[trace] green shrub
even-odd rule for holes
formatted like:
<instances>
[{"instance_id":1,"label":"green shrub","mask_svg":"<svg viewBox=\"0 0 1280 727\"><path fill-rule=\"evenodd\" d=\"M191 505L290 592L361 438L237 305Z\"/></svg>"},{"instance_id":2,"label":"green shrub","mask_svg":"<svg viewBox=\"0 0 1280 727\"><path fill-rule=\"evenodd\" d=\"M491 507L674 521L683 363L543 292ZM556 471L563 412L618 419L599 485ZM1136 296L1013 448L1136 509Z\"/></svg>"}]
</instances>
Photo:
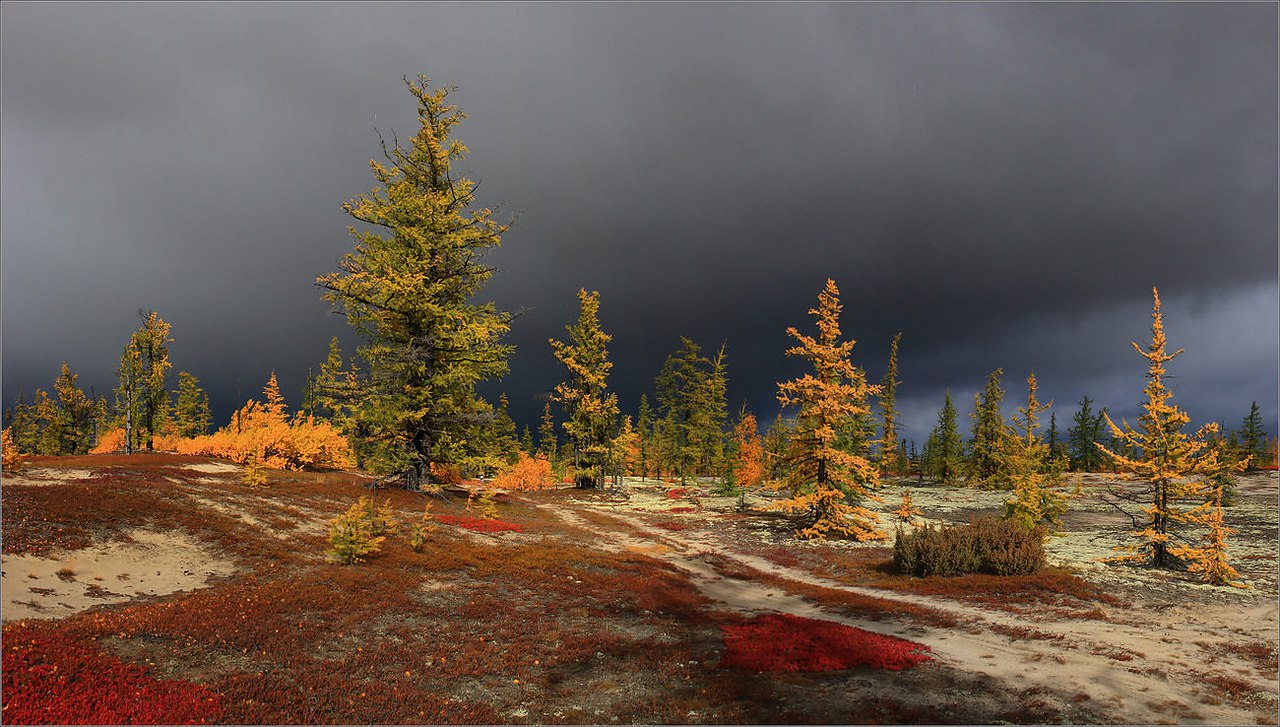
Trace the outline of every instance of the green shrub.
<instances>
[{"instance_id":1,"label":"green shrub","mask_svg":"<svg viewBox=\"0 0 1280 727\"><path fill-rule=\"evenodd\" d=\"M901 527L897 528L894 549L894 562L902 573L919 576L952 576L973 573L985 573L997 575L1024 575L1034 573L1044 566L1044 540L1047 529L1042 525L1032 528L1018 521L987 517L962 525L949 525L936 528L929 525L914 531L904 531Z\"/></svg>"}]
</instances>

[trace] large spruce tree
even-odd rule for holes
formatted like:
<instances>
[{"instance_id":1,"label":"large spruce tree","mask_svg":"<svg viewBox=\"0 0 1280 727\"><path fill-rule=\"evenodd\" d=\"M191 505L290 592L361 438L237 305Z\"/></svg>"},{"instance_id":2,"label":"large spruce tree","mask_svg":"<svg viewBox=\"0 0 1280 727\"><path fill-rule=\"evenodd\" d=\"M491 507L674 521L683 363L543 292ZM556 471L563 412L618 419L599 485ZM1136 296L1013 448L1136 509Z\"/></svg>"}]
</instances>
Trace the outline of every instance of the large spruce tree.
<instances>
[{"instance_id":1,"label":"large spruce tree","mask_svg":"<svg viewBox=\"0 0 1280 727\"><path fill-rule=\"evenodd\" d=\"M362 435L371 442L372 468L404 474L410 488L430 481L432 474L479 452L471 435L493 412L475 393L476 384L505 374L512 347L501 342L509 328L510 316L490 303L473 302L494 269L483 262L485 254L498 246L506 228L493 219L493 210L475 205L475 183L453 169L469 150L451 133L466 116L447 100L454 87L432 89L425 77L404 81L418 104L420 127L407 146L383 144L385 162L369 162L378 187L344 204L344 211L359 227L348 227L356 245L339 264L340 270L316 279L328 299L364 338L359 353L367 368L358 393Z\"/></svg>"}]
</instances>

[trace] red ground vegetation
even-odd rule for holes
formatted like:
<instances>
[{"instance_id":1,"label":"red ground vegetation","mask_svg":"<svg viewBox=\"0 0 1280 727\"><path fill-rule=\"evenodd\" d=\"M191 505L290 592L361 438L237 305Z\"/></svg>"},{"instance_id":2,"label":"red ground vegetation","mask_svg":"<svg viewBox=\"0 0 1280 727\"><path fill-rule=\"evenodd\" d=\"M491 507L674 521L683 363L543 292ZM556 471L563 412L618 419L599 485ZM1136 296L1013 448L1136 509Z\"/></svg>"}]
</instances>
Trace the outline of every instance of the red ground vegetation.
<instances>
[{"instance_id":1,"label":"red ground vegetation","mask_svg":"<svg viewBox=\"0 0 1280 727\"><path fill-rule=\"evenodd\" d=\"M476 532L498 532L507 531L520 532L523 528L516 524L495 519L481 519L464 516L438 515L434 519L439 522L452 525Z\"/></svg>"},{"instance_id":2,"label":"red ground vegetation","mask_svg":"<svg viewBox=\"0 0 1280 727\"><path fill-rule=\"evenodd\" d=\"M666 496L671 499L677 499L686 496L689 488L677 487L678 488L673 488L667 491Z\"/></svg>"},{"instance_id":3,"label":"red ground vegetation","mask_svg":"<svg viewBox=\"0 0 1280 727\"><path fill-rule=\"evenodd\" d=\"M680 531L688 529L689 526L683 523L671 521L666 521L664 522L659 522L655 523L656 526L665 529L673 531Z\"/></svg>"},{"instance_id":4,"label":"red ground vegetation","mask_svg":"<svg viewBox=\"0 0 1280 727\"><path fill-rule=\"evenodd\" d=\"M697 508L693 507L685 506L677 507L664 510L663 512L668 513L692 513L697 511Z\"/></svg>"},{"instance_id":5,"label":"red ground vegetation","mask_svg":"<svg viewBox=\"0 0 1280 727\"><path fill-rule=\"evenodd\" d=\"M882 635L829 621L810 619L787 614L766 614L744 624L724 627L725 651L720 663L722 667L732 667L761 672L815 672L841 670L861 666L898 671L932 659L927 646L895 637Z\"/></svg>"},{"instance_id":6,"label":"red ground vegetation","mask_svg":"<svg viewBox=\"0 0 1280 727\"><path fill-rule=\"evenodd\" d=\"M20 622L5 625L3 631L3 722L7 724L205 724L219 721L223 712L219 695L204 686L178 680L156 680L143 668L102 653L91 640L60 627Z\"/></svg>"}]
</instances>

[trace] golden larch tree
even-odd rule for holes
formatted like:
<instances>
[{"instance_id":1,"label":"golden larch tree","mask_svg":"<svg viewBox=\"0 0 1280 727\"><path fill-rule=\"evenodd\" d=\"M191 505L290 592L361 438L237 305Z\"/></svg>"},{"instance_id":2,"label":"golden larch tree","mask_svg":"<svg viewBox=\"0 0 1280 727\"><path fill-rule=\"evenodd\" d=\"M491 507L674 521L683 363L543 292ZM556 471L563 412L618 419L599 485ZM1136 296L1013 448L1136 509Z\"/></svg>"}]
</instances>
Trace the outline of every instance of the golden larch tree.
<instances>
[{"instance_id":1,"label":"golden larch tree","mask_svg":"<svg viewBox=\"0 0 1280 727\"><path fill-rule=\"evenodd\" d=\"M1113 458L1119 470L1128 473L1146 485L1137 490L1114 488L1110 496L1123 501L1141 503L1142 516L1133 516L1135 543L1117 548L1120 552L1113 560L1143 562L1162 568L1178 566L1182 561L1173 550L1177 547L1172 541L1179 526L1197 522L1206 499L1203 475L1212 474L1218 459L1209 442L1217 429L1216 423L1207 425L1191 436L1182 430L1190 421L1189 415L1171 402L1173 392L1166 384L1166 364L1183 353L1183 349L1168 353L1158 290L1153 286L1152 341L1145 349L1136 342L1130 344L1148 363L1139 430L1119 426L1104 412L1104 417L1114 437L1114 451L1102 445L1096 445Z\"/></svg>"},{"instance_id":2,"label":"golden larch tree","mask_svg":"<svg viewBox=\"0 0 1280 727\"><path fill-rule=\"evenodd\" d=\"M607 345L613 338L599 326L599 292L582 289L578 292L579 318L577 323L565 327L571 339L568 343L549 338L554 355L567 369L569 378L555 387L552 398L564 407L567 417L563 425L573 451L575 472L580 486L600 487L607 467L619 412L616 393L607 392L607 380L612 364L608 359Z\"/></svg>"},{"instance_id":3,"label":"golden larch tree","mask_svg":"<svg viewBox=\"0 0 1280 727\"><path fill-rule=\"evenodd\" d=\"M865 457L844 451L836 445L840 434L868 412L867 397L879 393L879 386L867 384L849 358L855 340L841 341L839 289L829 278L816 307L808 312L815 317L817 337L801 334L794 326L787 333L798 342L785 353L804 358L813 365L813 372L779 385L778 399L783 407L798 407L795 430L791 437L785 459L786 478L792 496L772 507L789 513L806 513L811 521L797 533L802 538L850 537L859 541L884 539L887 535L877 527L878 516L855 501L877 499L873 491L879 484L877 468Z\"/></svg>"},{"instance_id":4,"label":"golden larch tree","mask_svg":"<svg viewBox=\"0 0 1280 727\"><path fill-rule=\"evenodd\" d=\"M1026 404L1018 408L1018 414L1014 419L1014 435L1007 438L998 456L1002 461L1002 468L1013 485L1013 496L1006 501L1006 518L1012 518L1030 527L1045 523L1051 527L1059 527L1061 515L1066 509L1066 497L1052 488L1058 484L1046 470L1050 458L1049 446L1038 435L1039 415L1053 404L1038 402L1038 381L1033 371L1027 378L1028 391Z\"/></svg>"}]
</instances>

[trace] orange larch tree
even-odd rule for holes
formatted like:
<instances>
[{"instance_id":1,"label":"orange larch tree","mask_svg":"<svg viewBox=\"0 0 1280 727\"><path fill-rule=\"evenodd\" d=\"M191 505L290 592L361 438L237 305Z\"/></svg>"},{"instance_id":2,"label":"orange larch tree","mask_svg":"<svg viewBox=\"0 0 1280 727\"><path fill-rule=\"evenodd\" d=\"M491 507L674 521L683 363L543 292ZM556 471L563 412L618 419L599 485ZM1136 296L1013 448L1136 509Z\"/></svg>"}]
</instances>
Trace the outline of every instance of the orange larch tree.
<instances>
[{"instance_id":1,"label":"orange larch tree","mask_svg":"<svg viewBox=\"0 0 1280 727\"><path fill-rule=\"evenodd\" d=\"M876 498L874 491L879 484L878 469L864 457L840 449L837 445L839 434L868 412L867 397L879 393L879 386L867 384L849 358L855 340L841 341L839 291L834 281L829 279L819 297L818 307L809 311L816 319L817 337L806 336L793 327L787 331L798 343L785 353L805 358L813 365L813 372L779 385L778 399L783 407L797 407L796 426L786 454L785 469L791 497L772 507L790 513L806 512L810 523L797 533L802 538L850 537L859 540L875 540L887 537L877 526L878 516L856 502Z\"/></svg>"}]
</instances>

